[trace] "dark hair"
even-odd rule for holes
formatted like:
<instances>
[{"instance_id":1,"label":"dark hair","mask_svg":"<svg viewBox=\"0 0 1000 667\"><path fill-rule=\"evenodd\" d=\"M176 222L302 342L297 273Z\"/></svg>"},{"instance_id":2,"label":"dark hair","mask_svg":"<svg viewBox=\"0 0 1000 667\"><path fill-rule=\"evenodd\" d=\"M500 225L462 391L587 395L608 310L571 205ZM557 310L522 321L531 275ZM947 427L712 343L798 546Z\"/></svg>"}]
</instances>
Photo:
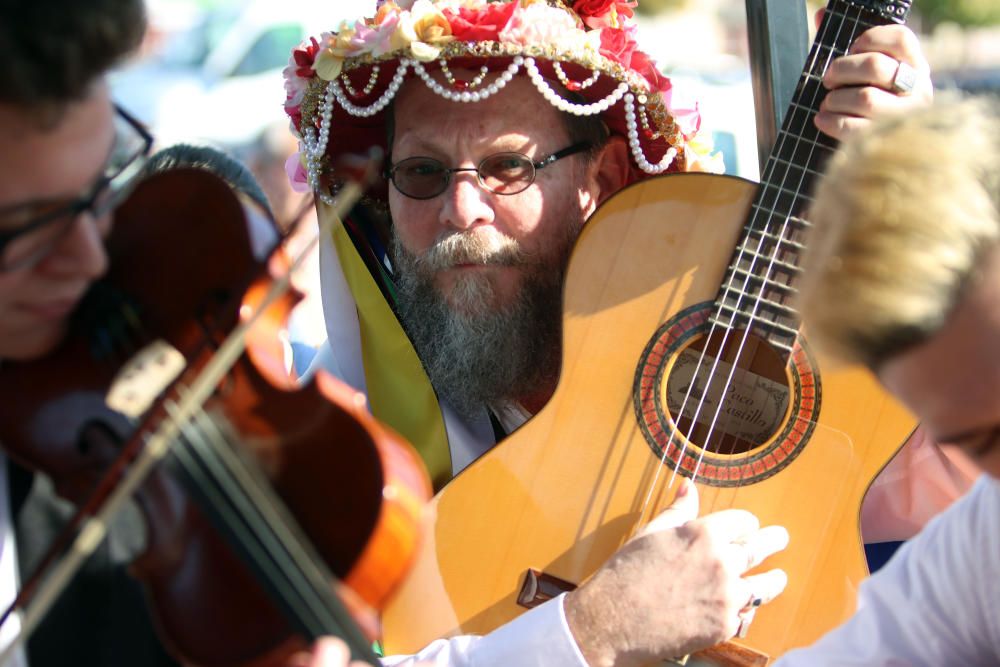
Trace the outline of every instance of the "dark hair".
<instances>
[{"instance_id":1,"label":"dark hair","mask_svg":"<svg viewBox=\"0 0 1000 667\"><path fill-rule=\"evenodd\" d=\"M145 29L145 10L143 0L0 0L0 103L16 106L31 114L40 113L47 118L61 113L66 104L84 98L96 80L140 43Z\"/></svg>"},{"instance_id":2,"label":"dark hair","mask_svg":"<svg viewBox=\"0 0 1000 667\"><path fill-rule=\"evenodd\" d=\"M210 146L183 144L176 144L162 150L153 155L145 165L143 177L172 169L193 168L209 171L223 180L238 192L244 194L264 210L269 216L273 216L268 200L253 174L242 162Z\"/></svg>"}]
</instances>

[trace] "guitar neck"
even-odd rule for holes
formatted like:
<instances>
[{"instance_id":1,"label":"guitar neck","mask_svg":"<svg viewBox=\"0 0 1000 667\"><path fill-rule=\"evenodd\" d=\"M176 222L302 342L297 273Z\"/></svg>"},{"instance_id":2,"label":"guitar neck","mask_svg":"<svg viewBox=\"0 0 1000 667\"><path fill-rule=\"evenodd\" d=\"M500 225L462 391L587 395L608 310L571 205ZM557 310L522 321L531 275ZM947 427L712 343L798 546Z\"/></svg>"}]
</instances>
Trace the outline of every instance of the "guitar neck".
<instances>
[{"instance_id":1,"label":"guitar neck","mask_svg":"<svg viewBox=\"0 0 1000 667\"><path fill-rule=\"evenodd\" d=\"M790 352L797 337L799 316L792 305L808 223L803 216L811 201L812 184L837 146L836 140L820 132L812 121L827 93L821 82L831 62L846 53L856 38L870 27L903 22L910 10L911 0L831 0L827 7L783 123L764 169L759 190L717 298L713 321L715 325L730 328L752 328L780 351Z\"/></svg>"}]
</instances>

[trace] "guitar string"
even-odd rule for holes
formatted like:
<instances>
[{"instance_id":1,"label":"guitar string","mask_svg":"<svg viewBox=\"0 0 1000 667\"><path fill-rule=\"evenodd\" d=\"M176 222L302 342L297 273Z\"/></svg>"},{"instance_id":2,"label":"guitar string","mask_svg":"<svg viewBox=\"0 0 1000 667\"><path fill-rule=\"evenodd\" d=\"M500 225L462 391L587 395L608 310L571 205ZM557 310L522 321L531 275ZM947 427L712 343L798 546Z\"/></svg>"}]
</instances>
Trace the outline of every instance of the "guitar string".
<instances>
[{"instance_id":1,"label":"guitar string","mask_svg":"<svg viewBox=\"0 0 1000 667\"><path fill-rule=\"evenodd\" d=\"M705 444L710 443L715 431L724 402L721 398L727 394L739 365L740 359L754 327L754 322L760 302L758 297L747 317L747 325L739 341L734 359L731 363L729 372L724 381L721 394L714 413L708 424L708 431L705 437ZM765 235L762 234L755 250L751 255L745 285L756 272L758 260L764 255L760 251L764 244ZM783 132L783 137L791 140L793 154L802 142L802 136L808 131L810 118L808 115L798 133L792 135L788 132ZM732 310L729 327L733 327L747 291L744 289L737 293L735 305ZM818 57L827 33L826 27L831 24L829 17L824 17L824 39L817 39L813 57ZM771 255L764 276L770 275L777 254L780 248L780 242L774 244L774 249ZM745 229L751 229L758 222L757 217L763 213L758 206L752 213ZM788 178L792 168L792 164L787 164L783 174L777 182L784 183ZM696 473L700 468L707 448L702 446L696 468ZM766 231L773 219L773 215L765 214L763 226ZM839 22L832 42L836 43L840 36L843 22ZM784 239L788 221L787 216L777 237ZM821 88L817 87L810 102L811 109L815 104ZM807 162L811 159L814 142L810 142L811 146ZM780 154L785 145L784 139L776 154ZM772 177L768 179L769 183L774 181L775 166L772 170ZM737 491L742 484L742 470L738 482ZM709 380L709 384L716 379L714 375ZM772 160L772 165L777 165L778 160ZM762 194L762 199L767 194L765 190ZM775 205L777 202L777 193L775 193ZM728 294L723 296L723 302ZM735 450L735 439L734 447L730 454ZM735 497L736 491L731 496ZM815 61L809 65L815 65ZM788 124L791 125L791 117Z\"/></svg>"},{"instance_id":2,"label":"guitar string","mask_svg":"<svg viewBox=\"0 0 1000 667\"><path fill-rule=\"evenodd\" d=\"M690 427L691 431L685 435L685 440L682 444L680 452L673 467L671 476L667 483L668 488L672 487L680 470L690 440L690 436L697 425L697 420L708 396L711 383L716 377L715 373L719 363L719 356L713 359L712 365L708 372L708 384L698 400L698 405L691 419ZM648 511L662 468L666 467L665 462L679 430L675 428L671 430L671 435L662 450L660 465L655 473L640 511L638 524L642 522L644 517ZM692 381L689 385L678 414L683 415L700 372L704 370L707 343L702 349L696 364ZM758 252L763 246L764 236L762 235L750 264L751 269L744 280L737 303L741 301L753 274L752 270L762 253ZM822 46L828 35L830 22L827 18L822 25L811 55L814 64ZM729 319L729 323L725 326L720 351L724 348L730 333L739 313L739 308L735 308ZM706 343L712 340L716 334L722 318L716 313L706 339ZM732 272L722 294L722 301L731 294L735 286L735 272ZM739 250L734 261L734 266L738 266L747 251L747 243L740 243ZM691 477L694 481L699 474L705 451L703 447ZM750 229L761 211L760 207L755 206L746 228ZM789 135L783 132L781 140L777 149L777 154L781 154ZM772 176L776 168L777 162L773 160L769 166ZM726 384L727 388L730 383L732 374L736 367L735 363ZM765 178L765 182L770 182L771 178ZM714 431L715 418L711 427ZM748 332L744 332L744 342ZM775 247L779 247L781 239ZM773 257L770 265L773 267ZM788 169L786 167L786 178Z\"/></svg>"},{"instance_id":3,"label":"guitar string","mask_svg":"<svg viewBox=\"0 0 1000 667\"><path fill-rule=\"evenodd\" d=\"M843 20L839 24L834 42L830 47L821 71L820 78L827 71L834 57L839 55L838 48L842 43L844 53L856 39L858 27L863 24L861 20L861 7L854 7L857 16L850 16L851 7L843 13ZM770 276L774 269L774 263L777 259L781 242L785 239L790 219L797 208L784 215L781 225L781 230L778 235L779 241L775 243L774 249L763 277ZM805 126L814 137L808 139L804 136L795 138L796 151L802 141L808 142L808 155L805 160L805 166L814 163L814 153L818 145L819 131L813 124ZM797 184L791 191L795 193L794 201L798 204L803 197L807 179L808 168L802 168ZM818 109L818 104L825 95L821 86L817 86L810 102L810 109ZM744 483L744 478L741 474L733 496L735 496ZM849 28L847 39L842 41L842 34L845 23ZM783 185L787 185L791 170L791 164L786 171ZM758 295L751 318L755 315L762 297ZM738 364L742 349L742 344L734 364ZM745 343L748 334L743 337Z\"/></svg>"},{"instance_id":4,"label":"guitar string","mask_svg":"<svg viewBox=\"0 0 1000 667\"><path fill-rule=\"evenodd\" d=\"M715 357L707 374L709 384L702 391L693 414L690 418L690 432L685 435L670 477L667 483L667 488L673 487L687 451L691 436L696 427L709 390L711 381L714 377L719 363L719 357ZM702 348L690 382L678 412L678 416L683 415L698 379L703 371L709 342L715 338L722 321L717 312L713 319L708 333L705 337L706 344ZM661 470L665 465L668 454L680 429L679 427L671 430L670 436L662 451L660 464L649 488L639 516L641 521L648 510ZM735 288L736 272L732 272L723 293L722 300ZM745 243L741 243L733 263L736 267L741 262L747 248ZM723 328L723 334L720 348L724 348L731 329L728 325ZM697 464L692 472L692 481L697 478L703 457L699 457ZM745 291L751 279L749 271L741 289ZM780 151L788 135L782 134ZM735 310L730 319L730 326L735 320ZM757 249L761 249L763 241L762 237ZM769 166L773 169L775 164L773 160ZM756 215L756 209L752 215Z\"/></svg>"}]
</instances>

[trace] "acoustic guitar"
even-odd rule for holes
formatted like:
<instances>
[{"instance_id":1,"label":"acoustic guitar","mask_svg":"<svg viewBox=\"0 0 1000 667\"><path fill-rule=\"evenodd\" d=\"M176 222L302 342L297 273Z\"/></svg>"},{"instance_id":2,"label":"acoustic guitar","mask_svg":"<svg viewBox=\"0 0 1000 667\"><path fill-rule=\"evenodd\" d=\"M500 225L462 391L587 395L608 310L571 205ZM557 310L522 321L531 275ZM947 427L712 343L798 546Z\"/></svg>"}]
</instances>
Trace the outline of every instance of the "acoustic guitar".
<instances>
[{"instance_id":1,"label":"acoustic guitar","mask_svg":"<svg viewBox=\"0 0 1000 667\"><path fill-rule=\"evenodd\" d=\"M649 179L628 187L602 205L584 227L569 264L564 304L564 344L560 384L548 405L520 429L461 473L435 497L436 523L424 539L417 564L383 617L386 652L413 652L443 635L486 633L587 578L642 525L668 505L681 474L697 481L703 512L745 507L767 524L785 525L791 535L788 548L765 563L787 571L790 584L781 596L758 613L747 637L725 646L727 664L763 664L792 648L809 644L854 612L857 585L867 574L860 537L859 508L867 487L912 431L913 421L864 370L826 368L811 350L792 305L808 223L801 215L810 202L809 185L837 144L811 123L825 92L820 82L825 69L867 27L905 19L908 0L831 0L759 184L728 176L681 174Z\"/></svg>"}]
</instances>

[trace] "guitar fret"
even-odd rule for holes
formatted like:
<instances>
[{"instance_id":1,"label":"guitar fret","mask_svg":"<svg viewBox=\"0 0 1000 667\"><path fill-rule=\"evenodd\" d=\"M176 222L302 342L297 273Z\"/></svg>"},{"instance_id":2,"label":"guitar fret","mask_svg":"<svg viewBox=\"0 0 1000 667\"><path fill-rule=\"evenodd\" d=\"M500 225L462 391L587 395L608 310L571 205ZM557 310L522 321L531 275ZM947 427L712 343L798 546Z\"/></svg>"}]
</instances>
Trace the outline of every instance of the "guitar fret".
<instances>
[{"instance_id":1,"label":"guitar fret","mask_svg":"<svg viewBox=\"0 0 1000 667\"><path fill-rule=\"evenodd\" d=\"M752 259L751 264L754 265L759 258L763 262L767 262L769 271L777 268L793 275L797 275L801 273L802 269L794 264L780 260L775 257L762 255L745 247L741 247L738 251L738 256L741 260L748 255Z\"/></svg>"},{"instance_id":2,"label":"guitar fret","mask_svg":"<svg viewBox=\"0 0 1000 667\"><path fill-rule=\"evenodd\" d=\"M791 285L774 279L769 277L759 275L742 268L734 267L732 271L733 276L740 276L744 283L749 281L759 283L763 289L772 289L783 292L787 295L793 295L798 293L798 289Z\"/></svg>"},{"instance_id":3,"label":"guitar fret","mask_svg":"<svg viewBox=\"0 0 1000 667\"><path fill-rule=\"evenodd\" d=\"M753 228L747 229L748 233L757 235L764 238L766 240L774 241L777 245L785 245L797 251L801 251L805 249L805 245L790 238L776 234L775 233Z\"/></svg>"},{"instance_id":4,"label":"guitar fret","mask_svg":"<svg viewBox=\"0 0 1000 667\"><path fill-rule=\"evenodd\" d=\"M731 310L745 310L746 306L740 306L740 302L746 301L755 303L755 308L761 308L770 309L778 312L781 316L793 319L797 317L798 311L794 308L784 303L767 298L761 293L747 293L733 287L727 286L722 290L724 299L720 302Z\"/></svg>"},{"instance_id":5,"label":"guitar fret","mask_svg":"<svg viewBox=\"0 0 1000 667\"><path fill-rule=\"evenodd\" d=\"M824 143L823 137L828 135L819 134L815 139L805 137L800 135L795 137L785 130L783 129L779 130L779 134L784 134L792 136L797 142L807 144L814 148L818 148L831 153L836 149L836 147L827 143ZM778 160L777 156L772 156L772 159ZM831 139L828 141L835 141ZM788 160L781 160L786 162Z\"/></svg>"},{"instance_id":6,"label":"guitar fret","mask_svg":"<svg viewBox=\"0 0 1000 667\"><path fill-rule=\"evenodd\" d=\"M754 206L779 216L787 216L803 202L812 203L813 197L801 191L787 188L772 182L763 184ZM771 205L764 205L762 202L767 194L776 194ZM814 177L817 173L811 171L810 175ZM790 165L798 169L796 165Z\"/></svg>"},{"instance_id":7,"label":"guitar fret","mask_svg":"<svg viewBox=\"0 0 1000 667\"><path fill-rule=\"evenodd\" d=\"M733 329L742 321L744 327L759 327L775 347L790 352L798 336L798 312L788 303L799 292L793 284L802 271L797 262L805 249L804 233L813 226L800 214L814 200L809 189L838 145L836 140L818 131L811 120L829 91L821 84L831 61L846 54L855 38L870 27L895 20L908 9L909 0L830 0L816 39L811 49L769 158L762 173L762 183L752 206L750 218L728 268L711 323ZM746 307L757 312L742 312Z\"/></svg>"},{"instance_id":8,"label":"guitar fret","mask_svg":"<svg viewBox=\"0 0 1000 667\"><path fill-rule=\"evenodd\" d=\"M738 322L736 320L742 320L751 325L758 325L778 333L795 336L799 333L797 329L776 321L767 319L758 314L752 314L740 311L724 304L716 303L716 310L725 311L731 315L728 322L723 322L721 318L722 313L718 313L711 318L721 324L731 327Z\"/></svg>"},{"instance_id":9,"label":"guitar fret","mask_svg":"<svg viewBox=\"0 0 1000 667\"><path fill-rule=\"evenodd\" d=\"M788 338L790 336L783 332L779 332L771 331L767 337L771 345L789 354L791 353L796 339L792 337L790 342L785 342L784 338ZM738 328L730 323L724 322L714 315L712 315L708 318L708 322L712 327L722 329L728 331L734 331ZM768 328L764 325L762 328Z\"/></svg>"},{"instance_id":10,"label":"guitar fret","mask_svg":"<svg viewBox=\"0 0 1000 667\"><path fill-rule=\"evenodd\" d=\"M831 6L826 9L824 14L834 18L848 19L857 25L862 27L863 31L876 26L875 23L865 20L859 16L849 16L842 11L836 9Z\"/></svg>"},{"instance_id":11,"label":"guitar fret","mask_svg":"<svg viewBox=\"0 0 1000 667\"><path fill-rule=\"evenodd\" d=\"M798 170L803 171L813 177L820 176L820 173L814 169L793 163L776 156L771 156L771 160L788 166Z\"/></svg>"}]
</instances>

